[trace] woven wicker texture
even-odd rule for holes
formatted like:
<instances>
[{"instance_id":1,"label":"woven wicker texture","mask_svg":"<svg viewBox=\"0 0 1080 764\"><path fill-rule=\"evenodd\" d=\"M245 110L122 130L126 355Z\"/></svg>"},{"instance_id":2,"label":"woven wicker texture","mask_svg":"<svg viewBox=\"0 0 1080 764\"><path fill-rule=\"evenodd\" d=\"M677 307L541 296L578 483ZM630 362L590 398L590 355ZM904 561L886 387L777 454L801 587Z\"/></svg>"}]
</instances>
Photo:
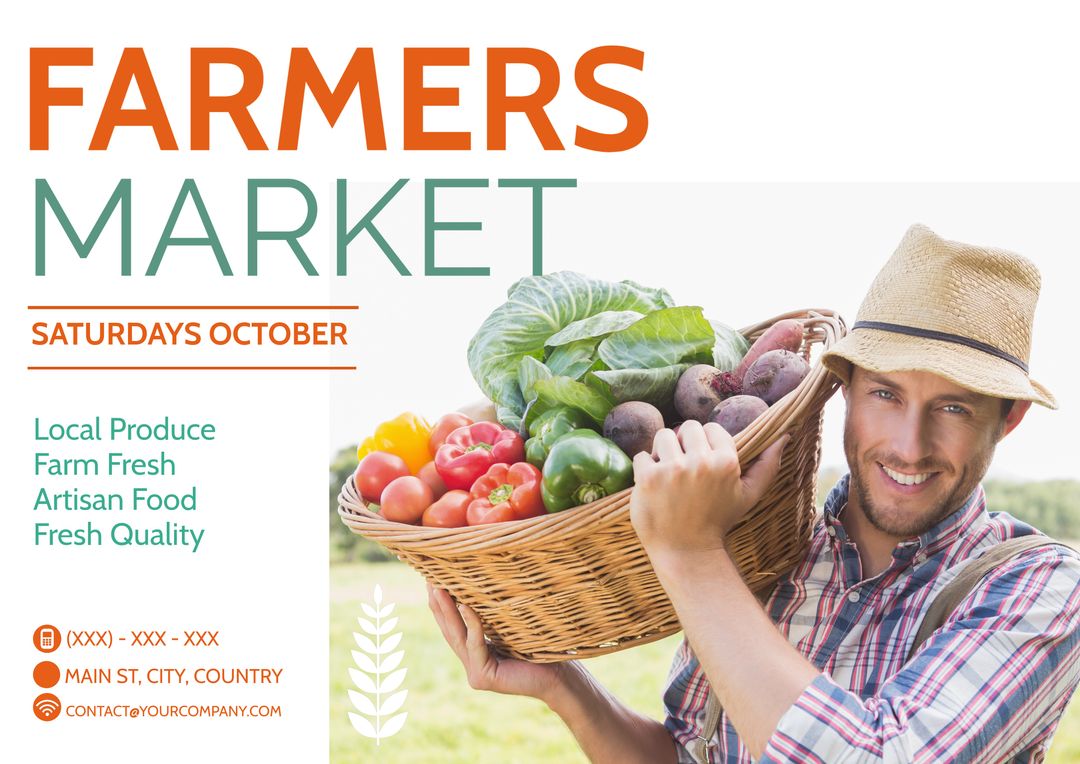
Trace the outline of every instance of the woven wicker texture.
<instances>
[{"instance_id":1,"label":"woven wicker texture","mask_svg":"<svg viewBox=\"0 0 1080 764\"><path fill-rule=\"evenodd\" d=\"M390 522L367 510L349 479L339 495L339 516L351 530L381 543L459 601L471 606L483 621L488 638L502 653L540 663L600 655L659 639L681 630L675 614L629 521L630 489L590 504L529 520L452 529L426 528ZM819 464L822 408L839 384L819 363L795 391L779 401L734 438L744 466L785 432L792 432L776 482L728 537L732 556L749 586L759 592L797 564L809 539L815 511L816 476ZM740 330L752 341L779 319L798 318L805 321L803 354L809 359L816 348L829 347L846 333L844 323L835 313L825 310L804 310L787 314Z\"/></svg>"}]
</instances>

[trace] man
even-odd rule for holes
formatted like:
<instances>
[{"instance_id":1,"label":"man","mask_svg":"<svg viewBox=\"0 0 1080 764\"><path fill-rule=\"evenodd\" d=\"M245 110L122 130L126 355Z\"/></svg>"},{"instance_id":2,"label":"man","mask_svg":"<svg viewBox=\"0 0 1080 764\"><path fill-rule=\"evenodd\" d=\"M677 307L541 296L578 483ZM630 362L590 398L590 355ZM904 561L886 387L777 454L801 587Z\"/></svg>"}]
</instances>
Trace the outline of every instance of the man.
<instances>
[{"instance_id":1,"label":"man","mask_svg":"<svg viewBox=\"0 0 1080 764\"><path fill-rule=\"evenodd\" d=\"M1038 271L1014 253L944 241L923 226L914 226L872 285L850 334L823 355L823 363L842 380L847 409L843 441L850 472L831 492L802 563L778 583L763 608L742 582L725 548L725 535L762 494L778 470L783 438L741 473L731 438L718 426L691 423L657 434L653 454L637 454L631 519L685 631L664 697L668 715L663 724L635 713L605 692L579 663L540 665L503 659L488 650L476 613L453 604L446 592L431 591L431 604L444 634L463 662L473 687L540 698L561 716L593 762L751 761L788 762L1041 761L1061 715L1080 679L1080 556L1057 544L1021 552L985 576L909 661L908 652L932 600L968 563L1003 540L1038 532L1005 514L988 515L981 483L997 443L1020 423L1033 402L1056 409L1052 394L1027 376L1032 320L1039 287Z\"/></svg>"}]
</instances>

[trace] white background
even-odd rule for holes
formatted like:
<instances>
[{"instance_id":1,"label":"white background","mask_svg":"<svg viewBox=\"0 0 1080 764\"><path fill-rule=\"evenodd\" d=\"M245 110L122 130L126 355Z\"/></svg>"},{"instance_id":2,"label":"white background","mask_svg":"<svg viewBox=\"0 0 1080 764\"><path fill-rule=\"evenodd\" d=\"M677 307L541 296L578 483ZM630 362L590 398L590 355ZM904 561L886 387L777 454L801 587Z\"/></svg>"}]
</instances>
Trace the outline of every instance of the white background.
<instances>
[{"instance_id":1,"label":"white background","mask_svg":"<svg viewBox=\"0 0 1080 764\"><path fill-rule=\"evenodd\" d=\"M244 181L250 177L293 177L308 183L319 197L320 219L304 244L323 275L331 262L332 180L344 177L375 194L401 176L416 179L386 219L411 267L422 261L420 178L431 177L577 177L582 188L547 192L546 265L668 287L681 303L706 305L713 317L738 326L795 307L821 303L852 317L863 289L911 222L924 221L949 238L1012 248L1031 257L1047 275L1031 366L1064 404L1061 413L1038 412L1002 446L999 459L1022 477L1072 476L1063 454L1076 425L1070 303L1075 282L1077 187L831 186L707 186L714 183L807 182L1075 181L1080 175L1080 110L1073 95L1080 54L1064 3L909 3L888 8L852 2L689 5L546 3L509 17L506 5L267 3L242 8L201 1L171 5L51 3L10 16L2 31L4 211L3 301L5 534L0 534L0 569L5 605L0 644L5 752L52 762L78 756L114 761L218 759L239 744L254 761L321 761L327 748L326 452L405 407L434 416L475 392L464 366L464 341L529 263L524 190L450 193L445 213L485 222L476 250L446 234L448 263L491 262L491 279L401 279L365 245L356 246L357 270L348 280L305 277L285 247L266 246L259 278L244 277ZM316 374L49 374L26 372L27 364L91 358L30 347L26 305L33 303L316 303L345 296L361 306L350 330L358 373L348 378ZM42 549L32 547L32 417L81 418L97 414L214 420L221 434L216 446L177 453L180 469L207 497L197 519L208 530L201 550ZM286 707L281 721L38 723L31 715L32 628L45 621L88 628L219 628L229 641L223 662L285 666L284 685L257 697ZM273 146L290 46L309 46L327 77L336 77L355 47L375 47L389 151L367 153L356 101L332 130L308 99L299 152L246 152L224 117L212 122L212 152L188 152L188 48L215 45L242 47L260 56L267 84L252 114ZM566 145L576 124L615 132L620 118L574 95L572 65L583 51L603 43L644 49L646 70L602 75L646 104L651 128L643 145L623 155L541 151L523 120L509 124L509 152L484 152L484 48L534 45L560 61L564 87L548 112ZM143 273L183 177L196 177L237 277L222 278L205 250L170 252L157 277L120 277L112 226L87 262L58 247L46 278L33 277L33 178L47 177L83 234L119 178L134 181L134 272ZM472 66L432 73L428 83L461 87L460 109L428 109L429 129L472 129L477 150L454 154L401 153L401 48L428 45L472 48ZM86 151L121 48L144 46L182 151L160 152L146 129L119 128L107 153ZM54 108L50 152L28 151L27 65L30 46L93 46L95 66L56 72L53 84L84 87L84 108ZM266 352L215 357L215 361L315 363L322 354ZM115 352L97 357L122 362L194 362L187 354ZM300 221L286 199L272 213L284 225ZM830 426L825 463L837 462L836 427ZM216 93L237 85L225 72L213 80ZM771 285L762 293L739 286L759 279ZM177 233L197 233L189 214Z\"/></svg>"}]
</instances>

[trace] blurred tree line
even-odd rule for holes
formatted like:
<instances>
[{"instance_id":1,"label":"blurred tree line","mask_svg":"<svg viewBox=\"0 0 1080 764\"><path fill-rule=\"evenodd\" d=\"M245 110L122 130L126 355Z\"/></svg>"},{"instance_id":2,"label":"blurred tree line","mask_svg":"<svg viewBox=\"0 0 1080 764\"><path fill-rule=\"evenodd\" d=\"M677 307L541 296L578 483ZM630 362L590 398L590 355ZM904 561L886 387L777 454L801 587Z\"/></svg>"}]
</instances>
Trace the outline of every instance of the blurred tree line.
<instances>
[{"instance_id":1,"label":"blurred tree line","mask_svg":"<svg viewBox=\"0 0 1080 764\"><path fill-rule=\"evenodd\" d=\"M988 502L988 508L991 512L1002 511L1027 522L1050 536L1066 541L1080 541L1080 480L1057 480L1025 483L997 480L984 481Z\"/></svg>"},{"instance_id":2,"label":"blurred tree line","mask_svg":"<svg viewBox=\"0 0 1080 764\"><path fill-rule=\"evenodd\" d=\"M992 479L983 482L990 512L1003 511L1034 526L1046 534L1065 541L1080 541L1080 480L1058 480L1034 482L1016 482ZM396 557L379 544L351 532L339 519L337 498L341 485L351 476L357 465L355 445L339 450L330 464L329 481L330 558L332 563L355 561L395 561ZM828 492L845 472L837 467L825 467L819 473L817 491L818 506L821 507Z\"/></svg>"}]
</instances>

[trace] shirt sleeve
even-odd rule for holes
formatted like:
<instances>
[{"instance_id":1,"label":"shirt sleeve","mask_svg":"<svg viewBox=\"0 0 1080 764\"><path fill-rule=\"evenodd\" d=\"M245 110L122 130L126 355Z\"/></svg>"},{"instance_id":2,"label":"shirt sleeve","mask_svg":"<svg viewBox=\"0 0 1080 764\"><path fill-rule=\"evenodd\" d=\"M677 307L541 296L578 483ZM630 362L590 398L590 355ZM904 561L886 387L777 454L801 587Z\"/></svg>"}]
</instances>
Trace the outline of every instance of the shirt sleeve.
<instances>
[{"instance_id":1,"label":"shirt sleeve","mask_svg":"<svg viewBox=\"0 0 1080 764\"><path fill-rule=\"evenodd\" d=\"M1080 680L1080 559L1052 548L1026 554L987 577L905 666L882 686L878 695L865 698L843 688L825 674L819 674L781 718L759 762L883 762L1002 761L1049 739Z\"/></svg>"},{"instance_id":2,"label":"shirt sleeve","mask_svg":"<svg viewBox=\"0 0 1080 764\"><path fill-rule=\"evenodd\" d=\"M678 764L692 764L695 760L688 747L694 744L704 721L704 697L701 691L708 692L708 686L695 655L684 637L673 658L663 698L665 714L664 724L675 743Z\"/></svg>"}]
</instances>

